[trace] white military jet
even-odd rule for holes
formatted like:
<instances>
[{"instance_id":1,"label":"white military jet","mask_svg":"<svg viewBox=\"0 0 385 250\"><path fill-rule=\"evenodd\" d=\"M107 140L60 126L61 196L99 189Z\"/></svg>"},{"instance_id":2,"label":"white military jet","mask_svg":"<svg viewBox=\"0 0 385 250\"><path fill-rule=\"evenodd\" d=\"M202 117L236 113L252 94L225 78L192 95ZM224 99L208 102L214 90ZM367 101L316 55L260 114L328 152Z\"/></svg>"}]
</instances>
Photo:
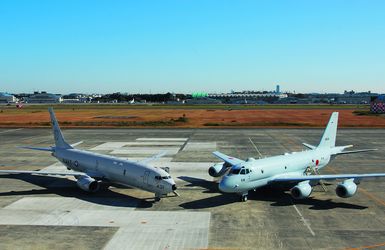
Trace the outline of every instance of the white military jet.
<instances>
[{"instance_id":1,"label":"white military jet","mask_svg":"<svg viewBox=\"0 0 385 250\"><path fill-rule=\"evenodd\" d=\"M74 176L77 180L77 185L83 190L90 192L95 192L99 190L102 181L109 183L139 188L155 194L156 201L170 193L177 195L175 182L171 177L164 169L148 166L147 163L164 155L164 152L149 158L137 162L126 160L111 156L99 154L74 148L75 144L71 145L65 141L60 129L52 108L49 108L55 143L55 145L49 148L23 147L22 148L52 152L52 155L65 165L71 172L33 171L5 170L0 170L0 173L17 174L49 175L64 176Z\"/></svg>"},{"instance_id":2,"label":"white military jet","mask_svg":"<svg viewBox=\"0 0 385 250\"><path fill-rule=\"evenodd\" d=\"M343 151L346 149L352 147L352 145L344 146L335 146L338 118L338 112L333 112L320 142L318 146L314 146L304 143L302 144L311 150L289 153L282 155L259 159L250 158L245 161L217 152L213 152L214 155L224 161L209 168L209 175L213 177L220 177L224 175L219 184L219 188L222 192L229 193L238 193L241 197L241 201L247 201L248 190L254 190L262 186L278 184L293 184L294 187L290 189L291 196L296 199L308 198L312 191L312 187L316 185L322 180L334 180L338 179L343 181L338 184L335 191L338 196L345 198L353 196L357 190L357 184L363 179L373 177L385 177L385 173L357 174L343 174L321 175L317 171L324 167L337 155L372 151L377 149L367 149L351 151Z\"/></svg>"}]
</instances>

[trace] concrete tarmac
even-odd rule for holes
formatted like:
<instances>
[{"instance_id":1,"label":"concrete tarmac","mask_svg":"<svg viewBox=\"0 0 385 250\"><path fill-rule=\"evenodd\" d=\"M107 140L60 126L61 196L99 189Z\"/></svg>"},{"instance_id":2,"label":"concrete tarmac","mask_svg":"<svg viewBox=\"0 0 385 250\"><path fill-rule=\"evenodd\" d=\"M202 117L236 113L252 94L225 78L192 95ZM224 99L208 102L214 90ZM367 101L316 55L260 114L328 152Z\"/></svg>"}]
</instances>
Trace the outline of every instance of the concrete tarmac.
<instances>
[{"instance_id":1,"label":"concrete tarmac","mask_svg":"<svg viewBox=\"0 0 385 250\"><path fill-rule=\"evenodd\" d=\"M112 187L94 194L89 194L79 189L71 178L44 177L40 176L0 174L0 249L180 249L322 249L385 248L385 179L374 179L362 181L355 196L346 200L335 195L335 182L326 183L326 192L316 186L309 199L298 201L292 199L287 190L276 188L264 188L250 192L248 202L240 202L236 195L222 194L218 190L216 181L207 174L207 169L215 162L220 162L210 153L215 150L243 159L250 157L258 158L260 153L263 157L303 150L302 142L317 145L322 135L323 129L72 129L63 131L66 141L73 143L84 140L77 148L138 160L165 149L171 151L157 162L152 162L153 166L170 167L170 172L177 184L180 197L169 197L154 203L153 194L132 188ZM46 152L19 149L15 146L28 145L45 147L53 144L51 129L0 129L0 169L30 170L51 169L66 171L64 167ZM374 152L339 156L321 171L326 174L345 173L366 173L385 172L385 129L338 129L337 145L355 144L355 148L379 148Z\"/></svg>"}]
</instances>

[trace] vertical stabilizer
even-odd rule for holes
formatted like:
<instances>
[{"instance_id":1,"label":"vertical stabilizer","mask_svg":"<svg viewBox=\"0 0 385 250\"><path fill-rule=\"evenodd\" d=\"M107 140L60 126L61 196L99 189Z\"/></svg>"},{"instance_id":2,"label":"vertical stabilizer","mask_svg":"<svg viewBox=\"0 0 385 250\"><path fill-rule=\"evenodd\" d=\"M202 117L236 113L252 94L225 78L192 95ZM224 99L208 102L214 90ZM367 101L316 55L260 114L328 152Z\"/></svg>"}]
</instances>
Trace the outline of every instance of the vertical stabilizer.
<instances>
[{"instance_id":1,"label":"vertical stabilizer","mask_svg":"<svg viewBox=\"0 0 385 250\"><path fill-rule=\"evenodd\" d=\"M52 107L50 107L49 110L52 127L54 136L55 144L56 147L59 148L73 148L65 141L60 129L59 125L55 116L55 114Z\"/></svg>"},{"instance_id":2,"label":"vertical stabilizer","mask_svg":"<svg viewBox=\"0 0 385 250\"><path fill-rule=\"evenodd\" d=\"M337 132L338 118L339 113L337 112L333 112L328 123L320 142L319 146L317 147L324 147L331 148L335 147L336 135Z\"/></svg>"}]
</instances>

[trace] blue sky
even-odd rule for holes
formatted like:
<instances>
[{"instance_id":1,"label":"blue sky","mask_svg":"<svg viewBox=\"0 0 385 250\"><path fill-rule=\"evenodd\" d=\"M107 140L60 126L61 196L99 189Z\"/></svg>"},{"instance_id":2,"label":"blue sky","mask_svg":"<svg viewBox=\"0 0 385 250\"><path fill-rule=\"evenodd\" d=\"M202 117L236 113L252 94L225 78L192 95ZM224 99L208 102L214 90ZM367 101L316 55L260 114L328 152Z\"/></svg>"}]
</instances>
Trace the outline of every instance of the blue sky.
<instances>
[{"instance_id":1,"label":"blue sky","mask_svg":"<svg viewBox=\"0 0 385 250\"><path fill-rule=\"evenodd\" d=\"M227 92L231 90L273 90L278 83L283 91L310 92L341 92L347 90L385 92L385 1L362 0L282 1L210 0L148 1L46 0L0 0L0 91L15 92L27 92L42 90L57 93L83 92L90 93L122 92L137 93L193 92L197 91L216 92Z\"/></svg>"}]
</instances>

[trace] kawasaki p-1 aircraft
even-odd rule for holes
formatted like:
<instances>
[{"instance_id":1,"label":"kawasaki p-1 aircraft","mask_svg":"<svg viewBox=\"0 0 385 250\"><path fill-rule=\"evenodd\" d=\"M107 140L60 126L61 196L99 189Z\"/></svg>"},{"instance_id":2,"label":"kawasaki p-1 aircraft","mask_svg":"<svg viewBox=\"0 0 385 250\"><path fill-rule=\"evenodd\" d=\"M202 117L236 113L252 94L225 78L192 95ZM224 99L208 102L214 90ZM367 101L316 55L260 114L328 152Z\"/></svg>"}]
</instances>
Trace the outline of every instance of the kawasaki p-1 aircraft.
<instances>
[{"instance_id":1,"label":"kawasaki p-1 aircraft","mask_svg":"<svg viewBox=\"0 0 385 250\"><path fill-rule=\"evenodd\" d=\"M68 144L64 139L52 108L49 108L49 111L54 135L55 145L49 148L23 147L22 148L52 152L52 155L65 165L70 171L66 172L34 171L0 170L0 173L17 174L51 175L64 176L72 176L76 178L78 187L88 192L95 192L99 190L102 181L113 184L119 184L139 188L155 194L156 201L170 193L177 195L175 182L167 172L163 169L146 165L147 163L164 155L164 152L138 162L135 162L114 157L77 149L72 145Z\"/></svg>"},{"instance_id":2,"label":"kawasaki p-1 aircraft","mask_svg":"<svg viewBox=\"0 0 385 250\"><path fill-rule=\"evenodd\" d=\"M345 174L319 175L318 170L324 167L337 155L363 152L377 150L375 149L367 149L351 151L344 150L353 146L335 146L338 118L338 112L333 112L318 146L314 146L304 143L302 144L311 150L289 153L282 155L259 159L250 158L245 161L217 152L213 152L214 155L224 161L224 163L219 163L209 168L209 174L213 177L220 177L224 175L219 184L219 188L222 192L229 193L236 193L240 195L242 201L247 201L248 190L254 190L262 186L287 183L295 186L289 190L293 198L298 199L308 198L312 191L312 187L316 185L322 180L343 180L337 186L335 191L338 196L345 198L353 196L357 190L357 184L363 179L373 177L385 177L385 173L357 174Z\"/></svg>"}]
</instances>

